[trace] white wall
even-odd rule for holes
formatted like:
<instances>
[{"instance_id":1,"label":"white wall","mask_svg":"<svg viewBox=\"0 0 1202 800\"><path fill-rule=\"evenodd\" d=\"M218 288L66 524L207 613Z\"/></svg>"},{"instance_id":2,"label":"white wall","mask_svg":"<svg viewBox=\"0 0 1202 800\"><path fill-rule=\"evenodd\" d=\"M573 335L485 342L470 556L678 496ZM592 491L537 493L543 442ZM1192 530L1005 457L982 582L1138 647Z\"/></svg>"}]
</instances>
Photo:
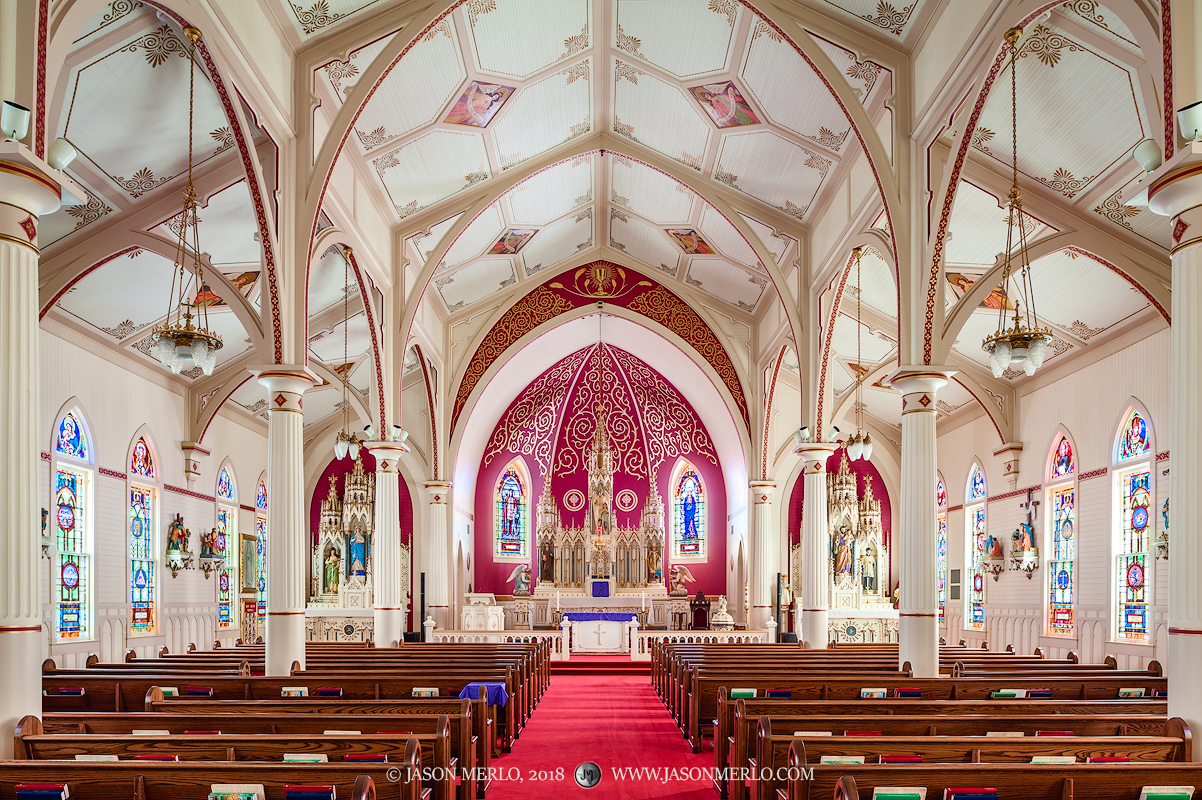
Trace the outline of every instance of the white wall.
<instances>
[{"instance_id":1,"label":"white wall","mask_svg":"<svg viewBox=\"0 0 1202 800\"><path fill-rule=\"evenodd\" d=\"M211 422L202 445L211 452L190 495L164 488L159 494L155 524L157 534L159 623L156 635L133 637L128 636L127 481L93 471L93 639L52 643L56 612L48 559L42 559L43 611L47 645L46 655L63 668L81 667L88 653L96 652L103 661L123 661L126 649L135 649L140 657L149 657L165 645L173 652L183 651L191 641L204 649L218 639L231 646L239 634L237 608L232 609L231 628L217 629L216 576L206 579L201 570L181 571L176 579L162 565L165 531L175 514L182 514L185 527L192 531L191 550L199 554L199 534L216 525L215 476L228 456L236 476L240 505L254 506L256 485L266 466L266 436L222 413ZM164 485L187 490L181 444L187 437L186 397L43 330L39 338L41 370L40 419L43 452L51 452L56 418L69 399L76 398L91 432L96 467L125 475L127 453L140 426L147 425L158 453L157 465ZM51 463L43 458L38 464L43 507L51 510ZM239 532L254 532L254 512L241 509L238 516Z\"/></svg>"},{"instance_id":2,"label":"white wall","mask_svg":"<svg viewBox=\"0 0 1202 800\"><path fill-rule=\"evenodd\" d=\"M1021 397L1020 438L1024 445L1016 489L1043 486L1032 498L1040 500L1036 531L1042 544L1049 506L1046 488L1048 455L1059 426L1064 425L1075 443L1078 475L1105 468L1108 473L1079 482L1077 513L1076 637L1044 637L1046 560L1030 581L1023 572L1008 570L996 581L986 576L986 630L963 629L963 600L947 602L948 621L942 633L949 643L987 641L991 649L1003 649L1010 643L1022 654L1041 646L1052 658L1063 658L1070 650L1079 653L1083 662L1096 663L1113 654L1122 668L1143 666L1153 658L1166 662L1168 561L1150 559L1149 570L1154 605L1149 621L1149 645L1112 642L1112 540L1116 524L1114 505L1117 492L1111 450L1130 397L1140 400L1149 412L1155 454L1169 450L1169 332L1167 327L1141 341ZM938 433L938 466L946 482L950 507L962 506L973 457L979 458L987 475L987 522L989 531L1004 541L1008 552L1010 535L1025 518L1024 495L994 500L1013 491L1003 475L1002 460L991 455L1001 444L991 423L983 415L966 424ZM962 508L948 513L948 567L964 569L965 514ZM1169 460L1154 462L1153 541L1163 526L1160 509L1167 495ZM1041 559L1047 558L1047 547L1040 546Z\"/></svg>"}]
</instances>

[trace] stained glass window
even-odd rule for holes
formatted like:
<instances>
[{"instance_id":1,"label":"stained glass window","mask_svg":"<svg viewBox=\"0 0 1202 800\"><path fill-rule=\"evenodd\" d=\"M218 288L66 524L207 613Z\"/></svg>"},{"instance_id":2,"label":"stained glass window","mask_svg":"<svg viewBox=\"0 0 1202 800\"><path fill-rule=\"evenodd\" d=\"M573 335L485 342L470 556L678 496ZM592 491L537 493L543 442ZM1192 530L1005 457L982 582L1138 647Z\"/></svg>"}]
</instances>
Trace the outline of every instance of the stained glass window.
<instances>
[{"instance_id":1,"label":"stained glass window","mask_svg":"<svg viewBox=\"0 0 1202 800\"><path fill-rule=\"evenodd\" d=\"M56 470L55 521L57 557L58 617L58 635L60 639L90 639L89 620L89 598L90 560L88 550L87 511L90 472L62 467ZM82 447L86 453L86 442Z\"/></svg>"},{"instance_id":2,"label":"stained glass window","mask_svg":"<svg viewBox=\"0 0 1202 800\"><path fill-rule=\"evenodd\" d=\"M985 604L984 575L981 569L981 560L984 556L987 536L985 506L979 505L968 509L969 546L971 562L969 573L970 584L968 588L969 612L969 627L979 629L984 627Z\"/></svg>"},{"instance_id":3,"label":"stained glass window","mask_svg":"<svg viewBox=\"0 0 1202 800\"><path fill-rule=\"evenodd\" d=\"M1070 476L1075 473L1075 459L1070 440L1062 435L1056 447L1053 459L1051 474L1053 479Z\"/></svg>"},{"instance_id":4,"label":"stained glass window","mask_svg":"<svg viewBox=\"0 0 1202 800\"><path fill-rule=\"evenodd\" d=\"M978 465L974 465L970 478L969 496L969 500L983 499L986 495L986 490L984 473Z\"/></svg>"},{"instance_id":5,"label":"stained glass window","mask_svg":"<svg viewBox=\"0 0 1202 800\"><path fill-rule=\"evenodd\" d=\"M214 549L217 557L225 559L225 564L219 571L217 585L218 607L218 627L230 627L232 615L231 602L231 593L236 597L238 589L236 581L236 568L238 557L236 550L238 541L236 526L236 509L219 505L217 509L217 535Z\"/></svg>"},{"instance_id":6,"label":"stained glass window","mask_svg":"<svg viewBox=\"0 0 1202 800\"><path fill-rule=\"evenodd\" d=\"M495 492L496 512L496 553L500 556L521 558L527 556L527 528L528 508L527 489L516 464L508 466L498 481Z\"/></svg>"},{"instance_id":7,"label":"stained glass window","mask_svg":"<svg viewBox=\"0 0 1202 800\"><path fill-rule=\"evenodd\" d=\"M1052 527L1050 548L1050 559L1048 563L1049 597L1049 632L1053 635L1072 635L1074 628L1075 554L1076 486L1070 485L1052 490ZM1068 442L1062 439L1062 444Z\"/></svg>"},{"instance_id":8,"label":"stained glass window","mask_svg":"<svg viewBox=\"0 0 1202 800\"><path fill-rule=\"evenodd\" d=\"M939 620L942 625L945 621L947 565L947 502L945 485L942 480L937 480L936 495L937 504L936 537L937 561L937 579Z\"/></svg>"},{"instance_id":9,"label":"stained glass window","mask_svg":"<svg viewBox=\"0 0 1202 800\"><path fill-rule=\"evenodd\" d=\"M1147 576L1148 550L1152 522L1150 468L1145 466L1120 474L1119 483L1121 495L1120 524L1120 546L1116 567L1118 608L1117 613L1117 637L1124 639L1142 641L1147 640L1148 628Z\"/></svg>"},{"instance_id":10,"label":"stained glass window","mask_svg":"<svg viewBox=\"0 0 1202 800\"><path fill-rule=\"evenodd\" d=\"M685 463L679 473L673 489L673 536L675 557L682 558L703 556L705 552L706 514L705 492L701 477L693 466Z\"/></svg>"},{"instance_id":11,"label":"stained glass window","mask_svg":"<svg viewBox=\"0 0 1202 800\"><path fill-rule=\"evenodd\" d=\"M88 444L83 428L74 410L65 414L58 427L55 449L58 454L84 460L89 460Z\"/></svg>"},{"instance_id":12,"label":"stained glass window","mask_svg":"<svg viewBox=\"0 0 1202 800\"><path fill-rule=\"evenodd\" d=\"M261 481L257 486L256 495L256 508L260 511L267 511L267 491L265 483Z\"/></svg>"},{"instance_id":13,"label":"stained glass window","mask_svg":"<svg viewBox=\"0 0 1202 800\"><path fill-rule=\"evenodd\" d=\"M256 583L257 617L260 624L265 623L266 613L266 576L267 570L266 553L267 519L259 514L256 518L256 564L257 568ZM263 485L259 484L260 494L263 495Z\"/></svg>"},{"instance_id":14,"label":"stained glass window","mask_svg":"<svg viewBox=\"0 0 1202 800\"><path fill-rule=\"evenodd\" d=\"M223 467L218 475L217 484L217 497L224 499L234 499L234 488L233 481L228 470Z\"/></svg>"},{"instance_id":15,"label":"stained glass window","mask_svg":"<svg viewBox=\"0 0 1202 800\"><path fill-rule=\"evenodd\" d=\"M130 629L133 634L153 633L157 628L156 608L156 583L154 529L154 489L134 485L130 487L129 512L130 599L131 603ZM138 444L146 445L140 439Z\"/></svg>"},{"instance_id":16,"label":"stained glass window","mask_svg":"<svg viewBox=\"0 0 1202 800\"><path fill-rule=\"evenodd\" d=\"M1137 410L1132 410L1123 429L1119 434L1118 451L1118 460L1123 461L1141 457L1149 453L1151 447L1151 443L1146 421Z\"/></svg>"},{"instance_id":17,"label":"stained glass window","mask_svg":"<svg viewBox=\"0 0 1202 800\"><path fill-rule=\"evenodd\" d=\"M139 437L132 450L129 469L130 473L154 479L156 475L155 465L150 448L143 437Z\"/></svg>"}]
</instances>

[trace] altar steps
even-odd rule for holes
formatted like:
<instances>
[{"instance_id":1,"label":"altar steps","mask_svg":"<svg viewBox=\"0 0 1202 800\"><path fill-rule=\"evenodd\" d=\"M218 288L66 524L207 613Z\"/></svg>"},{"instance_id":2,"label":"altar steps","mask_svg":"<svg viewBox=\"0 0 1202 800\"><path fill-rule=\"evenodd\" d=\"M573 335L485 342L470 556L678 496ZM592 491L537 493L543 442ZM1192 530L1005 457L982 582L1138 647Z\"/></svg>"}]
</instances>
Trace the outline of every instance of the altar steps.
<instances>
[{"instance_id":1,"label":"altar steps","mask_svg":"<svg viewBox=\"0 0 1202 800\"><path fill-rule=\"evenodd\" d=\"M551 675L618 675L631 676L650 675L651 669L650 662L635 662L630 660L627 654L607 656L573 656L567 662L551 662L550 669Z\"/></svg>"}]
</instances>

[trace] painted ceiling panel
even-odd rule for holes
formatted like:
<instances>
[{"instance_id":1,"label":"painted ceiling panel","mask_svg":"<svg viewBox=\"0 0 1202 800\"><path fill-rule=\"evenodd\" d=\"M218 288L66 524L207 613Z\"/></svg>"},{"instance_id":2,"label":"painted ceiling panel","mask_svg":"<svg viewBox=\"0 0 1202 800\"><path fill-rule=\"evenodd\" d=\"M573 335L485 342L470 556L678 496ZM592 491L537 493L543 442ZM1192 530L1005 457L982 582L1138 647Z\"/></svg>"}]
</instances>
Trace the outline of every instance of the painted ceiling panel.
<instances>
[{"instance_id":1,"label":"painted ceiling panel","mask_svg":"<svg viewBox=\"0 0 1202 800\"><path fill-rule=\"evenodd\" d=\"M353 270L348 269L343 256L337 247L330 246L313 267L309 278L308 299L308 314L312 317L334 306L343 302L346 291L358 291L357 283Z\"/></svg>"},{"instance_id":2,"label":"painted ceiling panel","mask_svg":"<svg viewBox=\"0 0 1202 800\"><path fill-rule=\"evenodd\" d=\"M1059 251L1032 263L1031 274L1039 317L1087 338L1120 322L1148 306L1148 300L1126 280L1107 267L1084 255L1069 251Z\"/></svg>"},{"instance_id":3,"label":"painted ceiling panel","mask_svg":"<svg viewBox=\"0 0 1202 800\"><path fill-rule=\"evenodd\" d=\"M57 307L106 334L111 339L122 340L149 324L156 322L166 314L175 268L171 260L149 251L137 251L131 256L120 256L83 277L58 301ZM129 287L137 287L137 292L131 292Z\"/></svg>"},{"instance_id":4,"label":"painted ceiling panel","mask_svg":"<svg viewBox=\"0 0 1202 800\"><path fill-rule=\"evenodd\" d=\"M696 196L690 189L669 176L642 163L614 155L611 159L611 201L659 225L685 224L691 219Z\"/></svg>"},{"instance_id":5,"label":"painted ceiling panel","mask_svg":"<svg viewBox=\"0 0 1202 800\"><path fill-rule=\"evenodd\" d=\"M768 279L744 270L722 259L693 256L690 260L685 278L685 282L745 311L753 313L768 284Z\"/></svg>"},{"instance_id":6,"label":"painted ceiling panel","mask_svg":"<svg viewBox=\"0 0 1202 800\"><path fill-rule=\"evenodd\" d=\"M591 130L591 76L592 60L586 59L569 66L519 91L503 108L497 121L492 127L492 134L502 169L506 169L536 156L556 146Z\"/></svg>"},{"instance_id":7,"label":"painted ceiling panel","mask_svg":"<svg viewBox=\"0 0 1202 800\"><path fill-rule=\"evenodd\" d=\"M252 202L244 180L226 188L211 196L207 204L197 210L200 248L210 255L214 266L259 264L261 257L261 247L257 240L258 230ZM178 227L182 212L155 228L155 232L169 240L178 241Z\"/></svg>"},{"instance_id":8,"label":"painted ceiling panel","mask_svg":"<svg viewBox=\"0 0 1202 800\"><path fill-rule=\"evenodd\" d=\"M81 29L72 46L72 53L103 35L107 35L123 26L132 24L141 18L154 16L154 8L138 0L117 0L104 5Z\"/></svg>"},{"instance_id":9,"label":"painted ceiling panel","mask_svg":"<svg viewBox=\"0 0 1202 800\"><path fill-rule=\"evenodd\" d=\"M87 202L81 205L63 206L61 212L41 216L38 225L38 240L40 248L45 249L56 242L104 218L113 213L115 204L91 182L83 180L78 174L68 169L64 172L87 193Z\"/></svg>"},{"instance_id":10,"label":"painted ceiling panel","mask_svg":"<svg viewBox=\"0 0 1202 800\"><path fill-rule=\"evenodd\" d=\"M753 249L729 220L712 206L707 204L703 206L700 223L701 232L708 242L725 255L743 265L762 272L763 268Z\"/></svg>"},{"instance_id":11,"label":"painted ceiling panel","mask_svg":"<svg viewBox=\"0 0 1202 800\"><path fill-rule=\"evenodd\" d=\"M539 232L521 252L521 258L526 275L531 275L558 263L593 245L595 241L595 208L591 206L570 214Z\"/></svg>"},{"instance_id":12,"label":"painted ceiling panel","mask_svg":"<svg viewBox=\"0 0 1202 800\"><path fill-rule=\"evenodd\" d=\"M863 398L866 413L895 426L900 427L902 407L902 399L899 393L891 389L874 388L866 385Z\"/></svg>"},{"instance_id":13,"label":"painted ceiling panel","mask_svg":"<svg viewBox=\"0 0 1202 800\"><path fill-rule=\"evenodd\" d=\"M831 343L832 351L845 358L855 359L857 352L856 329L859 327L862 332L859 347L860 357L863 362L873 364L878 363L894 351L894 343L873 334L865 323L857 327L855 317L847 315L846 309L837 317ZM854 304L852 311L854 315Z\"/></svg>"},{"instance_id":14,"label":"painted ceiling panel","mask_svg":"<svg viewBox=\"0 0 1202 800\"><path fill-rule=\"evenodd\" d=\"M344 363L344 340L348 358L353 359L371 350L371 338L366 316L362 311L351 316L349 320L349 338L346 334L346 327L340 319L330 331L316 334L309 339L309 352L328 365Z\"/></svg>"},{"instance_id":15,"label":"painted ceiling panel","mask_svg":"<svg viewBox=\"0 0 1202 800\"><path fill-rule=\"evenodd\" d=\"M1135 35L1116 13L1093 0L1070 0L1055 8L1054 14L1063 15L1069 19L1083 25L1098 35L1134 53L1140 52Z\"/></svg>"},{"instance_id":16,"label":"painted ceiling panel","mask_svg":"<svg viewBox=\"0 0 1202 800\"><path fill-rule=\"evenodd\" d=\"M860 267L860 276L862 291L862 302L866 308L871 308L896 320L898 299L896 285L891 270L875 249L867 248L863 251ZM855 295L856 269L853 263L846 288L842 307L845 313L854 315L856 300Z\"/></svg>"},{"instance_id":17,"label":"painted ceiling panel","mask_svg":"<svg viewBox=\"0 0 1202 800\"><path fill-rule=\"evenodd\" d=\"M331 386L326 388L309 390L305 393L303 406L304 426L306 427L322 420L341 409L343 398L341 386Z\"/></svg>"},{"instance_id":18,"label":"painted ceiling panel","mask_svg":"<svg viewBox=\"0 0 1202 800\"><path fill-rule=\"evenodd\" d=\"M356 138L364 151L369 151L408 134L440 117L443 109L457 93L466 76L453 26L446 19L411 48L404 58L390 71L376 91L376 102L367 104L355 125Z\"/></svg>"},{"instance_id":19,"label":"painted ceiling panel","mask_svg":"<svg viewBox=\"0 0 1202 800\"><path fill-rule=\"evenodd\" d=\"M229 400L249 413L253 414L263 411L268 407L266 397L267 389L255 379L251 378L236 389L230 396Z\"/></svg>"},{"instance_id":20,"label":"painted ceiling panel","mask_svg":"<svg viewBox=\"0 0 1202 800\"><path fill-rule=\"evenodd\" d=\"M857 20L864 26L902 41L908 33L918 13L922 0L902 0L896 6L886 0L822 0L820 1Z\"/></svg>"},{"instance_id":21,"label":"painted ceiling panel","mask_svg":"<svg viewBox=\"0 0 1202 800\"><path fill-rule=\"evenodd\" d=\"M562 162L535 175L520 184L507 194L513 224L539 226L544 225L593 200L594 155L588 155L568 162Z\"/></svg>"},{"instance_id":22,"label":"painted ceiling panel","mask_svg":"<svg viewBox=\"0 0 1202 800\"><path fill-rule=\"evenodd\" d=\"M1006 249L1007 223L1007 212L994 196L972 184L962 181L958 188L949 225L950 236L945 249L945 273L970 274L973 279L995 263L997 255ZM1028 225L1028 242L1032 242L1053 229L1025 214ZM952 304L960 295L949 291L945 298L948 305Z\"/></svg>"},{"instance_id":23,"label":"painted ceiling panel","mask_svg":"<svg viewBox=\"0 0 1202 800\"><path fill-rule=\"evenodd\" d=\"M683 81L728 70L741 7L735 0L619 0L614 6L614 45L618 50L656 66Z\"/></svg>"},{"instance_id":24,"label":"painted ceiling panel","mask_svg":"<svg viewBox=\"0 0 1202 800\"><path fill-rule=\"evenodd\" d=\"M831 167L831 161L778 135L765 131L742 134L728 134L723 139L714 175L715 179L783 211L798 219L803 219L819 190Z\"/></svg>"},{"instance_id":25,"label":"painted ceiling panel","mask_svg":"<svg viewBox=\"0 0 1202 800\"><path fill-rule=\"evenodd\" d=\"M467 226L451 246L436 270L436 274L441 274L478 256L492 246L501 234L504 227L500 205L494 202L490 205L474 220Z\"/></svg>"},{"instance_id":26,"label":"painted ceiling panel","mask_svg":"<svg viewBox=\"0 0 1202 800\"><path fill-rule=\"evenodd\" d=\"M208 316L209 328L223 338L223 347L218 353L216 364L218 368L234 359L251 348L245 329L234 313L228 308L210 309Z\"/></svg>"},{"instance_id":27,"label":"painted ceiling panel","mask_svg":"<svg viewBox=\"0 0 1202 800\"><path fill-rule=\"evenodd\" d=\"M652 226L636 217L611 208L609 219L609 245L647 264L671 275L676 275L681 257L681 250L670 241L661 229Z\"/></svg>"},{"instance_id":28,"label":"painted ceiling panel","mask_svg":"<svg viewBox=\"0 0 1202 800\"><path fill-rule=\"evenodd\" d=\"M395 36L395 32L351 52L347 61L335 60L318 69L315 73L319 80L323 80L341 103L345 102L346 96L375 58Z\"/></svg>"},{"instance_id":29,"label":"painted ceiling panel","mask_svg":"<svg viewBox=\"0 0 1202 800\"><path fill-rule=\"evenodd\" d=\"M485 258L468 265L454 273L435 280L435 285L449 311L455 311L516 283L517 279L514 264L510 258Z\"/></svg>"},{"instance_id":30,"label":"painted ceiling panel","mask_svg":"<svg viewBox=\"0 0 1202 800\"><path fill-rule=\"evenodd\" d=\"M712 123L704 117L697 103L678 88L624 61L615 61L614 106L614 131L695 169L701 169L712 131Z\"/></svg>"},{"instance_id":31,"label":"painted ceiling panel","mask_svg":"<svg viewBox=\"0 0 1202 800\"><path fill-rule=\"evenodd\" d=\"M542 0L470 0L459 13L466 15L470 39L469 43L476 66L482 72L497 76L524 80L536 73L591 47L590 23L592 9L590 0L556 0L552 4Z\"/></svg>"},{"instance_id":32,"label":"painted ceiling panel","mask_svg":"<svg viewBox=\"0 0 1202 800\"><path fill-rule=\"evenodd\" d=\"M430 254L441 242L443 237L463 214L459 213L430 227L429 232L415 235L409 238L409 242L414 246L423 265Z\"/></svg>"},{"instance_id":33,"label":"painted ceiling panel","mask_svg":"<svg viewBox=\"0 0 1202 800\"><path fill-rule=\"evenodd\" d=\"M383 0L286 0L294 23L304 39L309 38L343 22L371 7L383 2Z\"/></svg>"},{"instance_id":34,"label":"painted ceiling panel","mask_svg":"<svg viewBox=\"0 0 1202 800\"><path fill-rule=\"evenodd\" d=\"M490 174L487 157L482 142L477 134L435 130L374 159L371 162L400 218L403 219L427 206L453 195L488 178Z\"/></svg>"},{"instance_id":35,"label":"painted ceiling panel","mask_svg":"<svg viewBox=\"0 0 1202 800\"><path fill-rule=\"evenodd\" d=\"M1170 218L1153 213L1145 206L1131 206L1123 204L1125 200L1134 197L1139 191L1135 187L1146 175L1139 169L1136 175L1099 204L1092 209L1094 213L1166 249L1172 246L1172 227Z\"/></svg>"},{"instance_id":36,"label":"painted ceiling panel","mask_svg":"<svg viewBox=\"0 0 1202 800\"><path fill-rule=\"evenodd\" d=\"M885 91L891 82L891 71L868 59L862 61L858 60L854 52L810 31L812 37L847 79L852 88L858 95L862 105L866 106L871 103L880 92Z\"/></svg>"},{"instance_id":37,"label":"painted ceiling panel","mask_svg":"<svg viewBox=\"0 0 1202 800\"><path fill-rule=\"evenodd\" d=\"M745 215L740 215L753 230L776 260L783 270L787 265L782 261L790 247L797 241L787 235L776 233L772 227Z\"/></svg>"},{"instance_id":38,"label":"painted ceiling panel","mask_svg":"<svg viewBox=\"0 0 1202 800\"><path fill-rule=\"evenodd\" d=\"M840 152L849 138L850 124L819 77L790 44L777 35L762 22L757 22L750 41L740 75L749 93L769 117L788 130L836 153Z\"/></svg>"}]
</instances>

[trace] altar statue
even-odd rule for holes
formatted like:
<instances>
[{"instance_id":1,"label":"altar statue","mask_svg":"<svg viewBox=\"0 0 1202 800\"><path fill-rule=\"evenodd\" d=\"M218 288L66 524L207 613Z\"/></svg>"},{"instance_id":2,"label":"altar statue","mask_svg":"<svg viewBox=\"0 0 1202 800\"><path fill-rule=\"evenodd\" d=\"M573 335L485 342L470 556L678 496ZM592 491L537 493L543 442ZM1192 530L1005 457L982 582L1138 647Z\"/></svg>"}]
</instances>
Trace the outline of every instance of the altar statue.
<instances>
[{"instance_id":1,"label":"altar statue","mask_svg":"<svg viewBox=\"0 0 1202 800\"><path fill-rule=\"evenodd\" d=\"M834 572L836 576L844 574L852 575L853 571L851 546L852 544L852 538L850 533L845 526L838 534L836 540L835 568Z\"/></svg>"},{"instance_id":2,"label":"altar statue","mask_svg":"<svg viewBox=\"0 0 1202 800\"><path fill-rule=\"evenodd\" d=\"M650 551L647 558L647 583L650 585L662 581L661 560L661 556L657 549L653 547Z\"/></svg>"},{"instance_id":3,"label":"altar statue","mask_svg":"<svg viewBox=\"0 0 1202 800\"><path fill-rule=\"evenodd\" d=\"M201 551L200 555L201 559L214 559L219 557L215 551L218 539L217 533L217 529L213 528L209 533L202 534L201 543Z\"/></svg>"},{"instance_id":4,"label":"altar statue","mask_svg":"<svg viewBox=\"0 0 1202 800\"><path fill-rule=\"evenodd\" d=\"M361 527L356 527L350 539L349 553L350 567L350 574L362 576L366 574L366 568L365 566L367 559L366 555L367 543L366 537Z\"/></svg>"},{"instance_id":5,"label":"altar statue","mask_svg":"<svg viewBox=\"0 0 1202 800\"><path fill-rule=\"evenodd\" d=\"M529 565L525 564L518 564L505 581L514 583L514 596L529 596L531 585L531 571Z\"/></svg>"},{"instance_id":6,"label":"altar statue","mask_svg":"<svg viewBox=\"0 0 1202 800\"><path fill-rule=\"evenodd\" d=\"M1026 523L1022 523L1019 527L1012 535L1012 548L1015 553L1023 553L1036 550L1033 540L1034 539L1032 526Z\"/></svg>"},{"instance_id":7,"label":"altar statue","mask_svg":"<svg viewBox=\"0 0 1202 800\"><path fill-rule=\"evenodd\" d=\"M670 568L671 576L671 586L670 595L675 596L688 596L688 591L686 585L687 582L692 582L696 580L686 566L679 564L675 564Z\"/></svg>"},{"instance_id":8,"label":"altar statue","mask_svg":"<svg viewBox=\"0 0 1202 800\"><path fill-rule=\"evenodd\" d=\"M988 558L995 558L999 559L1004 558L1004 555L1001 540L991 534L986 537L985 544L985 556Z\"/></svg>"},{"instance_id":9,"label":"altar statue","mask_svg":"<svg viewBox=\"0 0 1202 800\"><path fill-rule=\"evenodd\" d=\"M338 574L339 568L339 557L331 547L327 552L324 562L324 575L323 586L326 593L332 594L337 592L339 578Z\"/></svg>"},{"instance_id":10,"label":"altar statue","mask_svg":"<svg viewBox=\"0 0 1202 800\"><path fill-rule=\"evenodd\" d=\"M863 590L867 592L875 591L877 564L876 554L873 548L869 545L863 552L860 559L861 577Z\"/></svg>"},{"instance_id":11,"label":"altar statue","mask_svg":"<svg viewBox=\"0 0 1202 800\"><path fill-rule=\"evenodd\" d=\"M545 538L540 549L539 582L554 582L554 547L550 538Z\"/></svg>"}]
</instances>

